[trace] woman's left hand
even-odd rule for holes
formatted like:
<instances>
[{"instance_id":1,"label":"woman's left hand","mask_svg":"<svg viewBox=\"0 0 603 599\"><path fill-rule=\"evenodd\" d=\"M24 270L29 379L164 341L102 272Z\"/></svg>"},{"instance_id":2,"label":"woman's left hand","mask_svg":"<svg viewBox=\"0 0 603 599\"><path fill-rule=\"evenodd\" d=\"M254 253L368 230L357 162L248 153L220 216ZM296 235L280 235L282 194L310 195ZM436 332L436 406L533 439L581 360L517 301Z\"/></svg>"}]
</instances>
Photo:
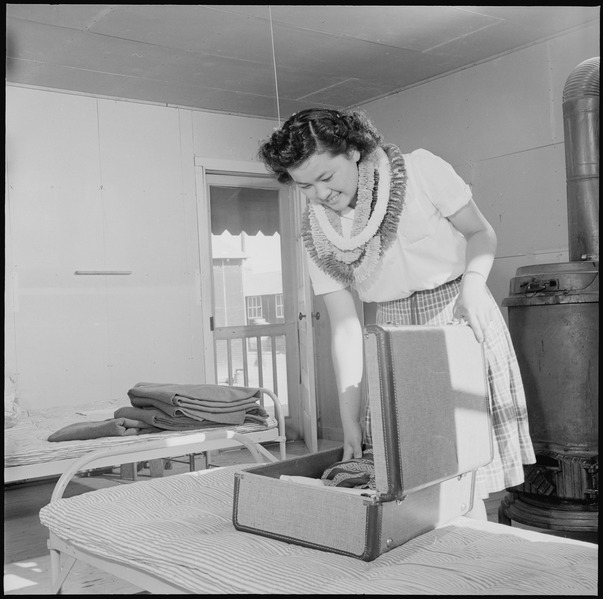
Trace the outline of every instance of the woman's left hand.
<instances>
[{"instance_id":1,"label":"woman's left hand","mask_svg":"<svg viewBox=\"0 0 603 599\"><path fill-rule=\"evenodd\" d=\"M486 331L491 321L492 315L492 302L486 287L486 282L483 276L475 272L467 272L463 277L459 295L453 309L453 320L458 321L465 320L472 329L477 340L480 344L484 340Z\"/></svg>"},{"instance_id":2,"label":"woman's left hand","mask_svg":"<svg viewBox=\"0 0 603 599\"><path fill-rule=\"evenodd\" d=\"M486 331L490 323L494 306L488 289L486 285L486 279L491 268L496 251L496 234L472 199L468 203L448 219L457 230L463 234L467 241L466 260L466 270L463 276L459 295L453 309L453 318L459 321L463 319L470 325L478 342L483 342Z\"/></svg>"}]
</instances>

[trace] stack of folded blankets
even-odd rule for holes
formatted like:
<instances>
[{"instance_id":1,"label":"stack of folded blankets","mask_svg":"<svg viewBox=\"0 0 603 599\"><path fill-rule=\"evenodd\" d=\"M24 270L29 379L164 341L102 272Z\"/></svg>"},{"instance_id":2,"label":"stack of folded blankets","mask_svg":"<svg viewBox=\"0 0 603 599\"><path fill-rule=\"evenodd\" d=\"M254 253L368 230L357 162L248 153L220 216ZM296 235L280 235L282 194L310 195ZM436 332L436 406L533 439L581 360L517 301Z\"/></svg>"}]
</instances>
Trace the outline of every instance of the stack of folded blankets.
<instances>
[{"instance_id":1,"label":"stack of folded blankets","mask_svg":"<svg viewBox=\"0 0 603 599\"><path fill-rule=\"evenodd\" d=\"M115 411L114 417L138 420L158 429L169 430L190 430L227 425L235 426L250 422L263 424L267 424L269 415L258 402L261 397L261 390L257 388L202 384L163 384L142 382L135 385L128 393L132 407L122 407Z\"/></svg>"}]
</instances>

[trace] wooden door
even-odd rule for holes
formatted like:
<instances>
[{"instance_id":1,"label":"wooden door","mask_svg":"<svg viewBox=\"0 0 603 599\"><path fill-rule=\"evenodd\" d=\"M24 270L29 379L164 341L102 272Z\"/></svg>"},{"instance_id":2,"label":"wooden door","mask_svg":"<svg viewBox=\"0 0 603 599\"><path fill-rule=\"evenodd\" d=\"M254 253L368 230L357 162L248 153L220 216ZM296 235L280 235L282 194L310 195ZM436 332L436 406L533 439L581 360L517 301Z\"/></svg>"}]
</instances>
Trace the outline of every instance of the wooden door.
<instances>
[{"instance_id":1,"label":"wooden door","mask_svg":"<svg viewBox=\"0 0 603 599\"><path fill-rule=\"evenodd\" d=\"M226 163L215 169L212 161L210 169L198 164L197 175L199 203L200 283L201 302L203 306L204 348L206 370L209 382L223 383L218 376L220 358L216 350L216 341L232 340L233 344L239 343L238 338L266 333L284 337L286 345L286 382L279 380L279 389L276 393L283 402L281 394L286 392L285 413L288 439L303 437L310 451L317 451L316 420L316 405L314 385L312 327L306 328L305 323L299 320L299 313L306 309L308 289L299 240L299 215L294 207L298 205L299 200L294 201L292 189L280 186L267 176L257 171L257 165L249 165L249 170L242 164L230 166ZM253 324L249 319L237 323L216 319L216 309L214 255L217 248L212 242L211 186L215 184L262 188L278 193L283 309L283 319L276 323ZM237 372L227 372L229 383L251 385L252 381L237 379ZM269 380L262 386L273 388ZM238 376L247 376L247 366L244 374L239 371Z\"/></svg>"},{"instance_id":2,"label":"wooden door","mask_svg":"<svg viewBox=\"0 0 603 599\"><path fill-rule=\"evenodd\" d=\"M301 237L299 234L296 254L298 277L297 293L298 307L299 373L299 392L302 428L304 441L309 451L314 452L318 451L318 436L315 359L314 331L315 313L313 309L313 300ZM299 193L294 191L294 205L299 208L295 211L295 231L301 231L301 217L304 204Z\"/></svg>"}]
</instances>

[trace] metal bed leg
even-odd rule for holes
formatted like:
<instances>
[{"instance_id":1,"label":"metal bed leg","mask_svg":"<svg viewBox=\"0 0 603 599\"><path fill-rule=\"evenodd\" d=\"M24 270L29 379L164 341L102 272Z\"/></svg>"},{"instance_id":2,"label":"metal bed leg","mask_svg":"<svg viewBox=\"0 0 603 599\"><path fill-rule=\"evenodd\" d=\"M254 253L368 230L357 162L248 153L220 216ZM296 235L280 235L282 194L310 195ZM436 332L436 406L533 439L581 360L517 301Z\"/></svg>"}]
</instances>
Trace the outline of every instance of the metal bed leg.
<instances>
[{"instance_id":1,"label":"metal bed leg","mask_svg":"<svg viewBox=\"0 0 603 599\"><path fill-rule=\"evenodd\" d=\"M194 472L199 470L203 470L207 469L208 465L207 454L205 452L197 454L189 454L189 468L190 472Z\"/></svg>"},{"instance_id":2,"label":"metal bed leg","mask_svg":"<svg viewBox=\"0 0 603 599\"><path fill-rule=\"evenodd\" d=\"M280 460L286 460L286 443L285 420L281 404L277 396L269 389L261 387L260 391L270 397L274 403L275 411L275 416L278 422L278 426L279 434L278 438L280 449Z\"/></svg>"},{"instance_id":3,"label":"metal bed leg","mask_svg":"<svg viewBox=\"0 0 603 599\"><path fill-rule=\"evenodd\" d=\"M137 463L126 463L120 465L120 479L130 479L133 481L137 481Z\"/></svg>"},{"instance_id":4,"label":"metal bed leg","mask_svg":"<svg viewBox=\"0 0 603 599\"><path fill-rule=\"evenodd\" d=\"M76 561L76 559L69 556L62 556L61 552L49 546L51 567L51 594L62 594L62 588L65 581ZM70 562L62 569L62 564L67 558Z\"/></svg>"},{"instance_id":5,"label":"metal bed leg","mask_svg":"<svg viewBox=\"0 0 603 599\"><path fill-rule=\"evenodd\" d=\"M164 468L162 459L155 459L149 461L149 468L151 477L162 477Z\"/></svg>"},{"instance_id":6,"label":"metal bed leg","mask_svg":"<svg viewBox=\"0 0 603 599\"><path fill-rule=\"evenodd\" d=\"M215 455L216 452L214 451L207 451L206 453L205 451L205 456L206 468L210 468L211 466L212 456ZM219 453L219 449L217 452L218 453Z\"/></svg>"}]
</instances>

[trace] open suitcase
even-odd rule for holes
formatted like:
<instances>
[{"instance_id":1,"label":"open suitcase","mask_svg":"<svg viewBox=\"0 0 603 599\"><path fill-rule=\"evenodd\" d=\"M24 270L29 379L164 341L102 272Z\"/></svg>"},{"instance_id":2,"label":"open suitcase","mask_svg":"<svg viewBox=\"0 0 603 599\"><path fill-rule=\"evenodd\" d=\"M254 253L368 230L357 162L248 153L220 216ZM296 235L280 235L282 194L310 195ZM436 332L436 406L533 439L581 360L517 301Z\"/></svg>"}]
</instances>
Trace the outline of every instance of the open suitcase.
<instances>
[{"instance_id":1,"label":"open suitcase","mask_svg":"<svg viewBox=\"0 0 603 599\"><path fill-rule=\"evenodd\" d=\"M281 475L319 478L326 469L343 458L342 448L254 467L235 475L233 522L237 529L323 550L339 553L369 561L417 536L468 512L472 507L476 470L492 460L492 442L486 367L482 348L468 326L408 326L368 325L365 329L365 375L371 412L376 494L371 497L348 493L337 488L280 480Z\"/></svg>"}]
</instances>

